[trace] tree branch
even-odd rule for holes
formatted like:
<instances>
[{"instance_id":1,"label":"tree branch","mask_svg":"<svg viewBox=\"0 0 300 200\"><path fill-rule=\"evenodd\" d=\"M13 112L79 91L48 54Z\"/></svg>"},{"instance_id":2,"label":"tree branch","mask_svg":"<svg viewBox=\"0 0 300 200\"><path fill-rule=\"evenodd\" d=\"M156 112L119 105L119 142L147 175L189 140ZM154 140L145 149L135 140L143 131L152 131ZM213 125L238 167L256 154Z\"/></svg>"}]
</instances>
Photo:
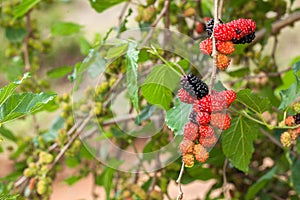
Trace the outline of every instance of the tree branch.
<instances>
[{"instance_id":1,"label":"tree branch","mask_svg":"<svg viewBox=\"0 0 300 200\"><path fill-rule=\"evenodd\" d=\"M275 21L271 26L271 34L273 35L277 33L283 28L287 26L291 25L295 22L299 20L300 20L300 11L297 11L291 14L287 17L281 20ZM262 29L256 32L256 36L255 38L249 46L252 46L257 43L264 38L265 34L267 33L267 29L265 28Z\"/></svg>"}]
</instances>

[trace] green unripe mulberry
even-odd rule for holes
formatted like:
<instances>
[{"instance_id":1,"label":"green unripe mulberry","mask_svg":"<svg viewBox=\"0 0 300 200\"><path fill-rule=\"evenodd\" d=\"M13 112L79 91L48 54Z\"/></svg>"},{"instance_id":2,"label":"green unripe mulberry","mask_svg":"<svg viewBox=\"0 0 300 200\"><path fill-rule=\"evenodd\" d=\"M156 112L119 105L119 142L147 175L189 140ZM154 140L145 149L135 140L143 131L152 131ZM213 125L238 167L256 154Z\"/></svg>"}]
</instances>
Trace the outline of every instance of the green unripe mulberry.
<instances>
[{"instance_id":1,"label":"green unripe mulberry","mask_svg":"<svg viewBox=\"0 0 300 200\"><path fill-rule=\"evenodd\" d=\"M43 151L41 153L40 151L39 158L39 163L44 164L48 164L52 162L53 160L53 155Z\"/></svg>"}]
</instances>

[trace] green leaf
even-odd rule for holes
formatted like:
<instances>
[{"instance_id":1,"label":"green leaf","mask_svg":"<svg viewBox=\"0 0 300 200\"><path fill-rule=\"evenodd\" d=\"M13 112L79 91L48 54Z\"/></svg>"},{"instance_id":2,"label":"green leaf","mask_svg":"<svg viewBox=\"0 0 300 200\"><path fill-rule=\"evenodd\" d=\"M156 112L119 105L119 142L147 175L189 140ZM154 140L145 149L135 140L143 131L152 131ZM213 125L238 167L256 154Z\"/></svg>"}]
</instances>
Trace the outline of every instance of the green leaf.
<instances>
[{"instance_id":1,"label":"green leaf","mask_svg":"<svg viewBox=\"0 0 300 200\"><path fill-rule=\"evenodd\" d=\"M297 159L294 163L292 169L291 180L292 178L293 186L294 188L297 193L300 194L300 178L299 180L300 174L300 159Z\"/></svg>"},{"instance_id":2,"label":"green leaf","mask_svg":"<svg viewBox=\"0 0 300 200\"><path fill-rule=\"evenodd\" d=\"M71 176L69 177L65 179L64 178L64 183L65 181L68 185L72 185L79 181L82 177L80 176Z\"/></svg>"},{"instance_id":3,"label":"green leaf","mask_svg":"<svg viewBox=\"0 0 300 200\"><path fill-rule=\"evenodd\" d=\"M60 35L64 36L71 35L75 33L77 33L81 30L82 26L78 24L70 22L57 22L51 27L51 31L52 35L56 36Z\"/></svg>"},{"instance_id":4,"label":"green leaf","mask_svg":"<svg viewBox=\"0 0 300 200\"><path fill-rule=\"evenodd\" d=\"M154 105L158 105L160 107L164 108L165 110L169 110L173 97L172 92L178 85L180 78L180 76L172 69L169 66L165 65L157 65L159 66L155 66L151 72L146 78L142 86L142 93L146 100L150 103Z\"/></svg>"},{"instance_id":5,"label":"green leaf","mask_svg":"<svg viewBox=\"0 0 300 200\"><path fill-rule=\"evenodd\" d=\"M230 128L222 133L222 146L225 156L229 158L230 162L238 169L247 173L248 171L248 165L250 162L252 155L254 151L253 143L256 138L259 131L257 124L250 120L241 116L232 119L232 124Z\"/></svg>"},{"instance_id":6,"label":"green leaf","mask_svg":"<svg viewBox=\"0 0 300 200\"><path fill-rule=\"evenodd\" d=\"M265 97L261 97L255 94L249 89L245 89L240 91L237 93L237 101L238 101L253 111L257 113L262 114L262 113L270 108L270 103L269 99Z\"/></svg>"},{"instance_id":7,"label":"green leaf","mask_svg":"<svg viewBox=\"0 0 300 200\"><path fill-rule=\"evenodd\" d=\"M107 167L106 167L102 174L100 176L96 177L96 184L104 187L106 194L106 200L110 200L110 191L112 187L112 184L111 184L113 181L115 170L111 168Z\"/></svg>"},{"instance_id":8,"label":"green leaf","mask_svg":"<svg viewBox=\"0 0 300 200\"><path fill-rule=\"evenodd\" d=\"M59 67L48 71L47 74L48 77L51 78L55 79L64 77L66 75L72 72L73 68L72 66L61 66L63 67Z\"/></svg>"},{"instance_id":9,"label":"green leaf","mask_svg":"<svg viewBox=\"0 0 300 200\"><path fill-rule=\"evenodd\" d=\"M11 42L21 42L23 40L27 33L26 29L22 28L9 27L5 29L5 35L7 39Z\"/></svg>"},{"instance_id":10,"label":"green leaf","mask_svg":"<svg viewBox=\"0 0 300 200\"><path fill-rule=\"evenodd\" d=\"M263 189L266 184L272 179L275 174L277 170L277 166L275 166L267 173L258 179L257 182L250 187L247 192L245 198L247 200L255 199L257 193L262 189Z\"/></svg>"},{"instance_id":11,"label":"green leaf","mask_svg":"<svg viewBox=\"0 0 300 200\"><path fill-rule=\"evenodd\" d=\"M24 81L22 80L28 79L26 78L30 77L29 73L25 73L27 74L24 74L21 80L13 82L4 87L0 89L0 106L13 94L15 90L18 86L19 85Z\"/></svg>"},{"instance_id":12,"label":"green leaf","mask_svg":"<svg viewBox=\"0 0 300 200\"><path fill-rule=\"evenodd\" d=\"M139 121L140 122L144 121L150 118L155 111L156 111L157 107L152 105L148 104L140 113L135 119L135 123L139 125L140 125Z\"/></svg>"},{"instance_id":13,"label":"green leaf","mask_svg":"<svg viewBox=\"0 0 300 200\"><path fill-rule=\"evenodd\" d=\"M68 167L73 168L74 168L80 164L80 159L77 157L66 157L65 162Z\"/></svg>"},{"instance_id":14,"label":"green leaf","mask_svg":"<svg viewBox=\"0 0 300 200\"><path fill-rule=\"evenodd\" d=\"M47 104L53 100L56 95L54 94L41 93L37 94L29 93L25 93L21 94L15 94L10 96L0 107L0 122L3 123L7 122L14 119L24 116L24 115L34 113L39 111L43 109Z\"/></svg>"},{"instance_id":15,"label":"green leaf","mask_svg":"<svg viewBox=\"0 0 300 200\"><path fill-rule=\"evenodd\" d=\"M89 0L90 3L92 7L93 8L98 12L100 13L109 8L120 3L124 2L126 0L111 0L107 1L99 0Z\"/></svg>"},{"instance_id":16,"label":"green leaf","mask_svg":"<svg viewBox=\"0 0 300 200\"><path fill-rule=\"evenodd\" d=\"M228 72L228 76L229 75L232 77L242 77L248 75L250 72L249 68L247 67L243 68L241 68L234 71L232 71Z\"/></svg>"},{"instance_id":17,"label":"green leaf","mask_svg":"<svg viewBox=\"0 0 300 200\"><path fill-rule=\"evenodd\" d=\"M181 102L180 100L176 99L175 104L173 108L167 111L166 118L165 120L168 127L173 131L175 135L183 134L183 130L184 126L189 120L189 114L191 113L192 109L193 106L190 104L186 104Z\"/></svg>"},{"instance_id":18,"label":"green leaf","mask_svg":"<svg viewBox=\"0 0 300 200\"><path fill-rule=\"evenodd\" d=\"M0 135L12 141L16 142L17 139L16 138L12 132L8 129L7 129L3 126L1 126L0 129Z\"/></svg>"},{"instance_id":19,"label":"green leaf","mask_svg":"<svg viewBox=\"0 0 300 200\"><path fill-rule=\"evenodd\" d=\"M130 98L134 107L137 112L139 112L138 95L138 71L137 73L138 66L137 61L138 63L138 56L139 52L137 49L136 51L137 45L138 44L130 42L128 48L126 56L126 75L127 87ZM138 122L139 124L139 119Z\"/></svg>"},{"instance_id":20,"label":"green leaf","mask_svg":"<svg viewBox=\"0 0 300 200\"><path fill-rule=\"evenodd\" d=\"M214 90L218 91L219 92L225 90L226 90L225 86L223 85L221 81L219 81L215 83L214 86Z\"/></svg>"},{"instance_id":21,"label":"green leaf","mask_svg":"<svg viewBox=\"0 0 300 200\"><path fill-rule=\"evenodd\" d=\"M58 135L58 131L62 128L63 128L65 121L65 119L60 116L58 116L53 122L47 132L46 132L42 135L43 139L47 142L53 141Z\"/></svg>"},{"instance_id":22,"label":"green leaf","mask_svg":"<svg viewBox=\"0 0 300 200\"><path fill-rule=\"evenodd\" d=\"M293 67L294 71L294 75L295 79L294 83L287 89L280 92L281 99L281 103L279 107L279 109L283 110L289 106L294 100L300 96L300 78L298 74L298 72L300 68L300 62L297 62Z\"/></svg>"},{"instance_id":23,"label":"green leaf","mask_svg":"<svg viewBox=\"0 0 300 200\"><path fill-rule=\"evenodd\" d=\"M32 8L38 3L42 0L23 0L25 1L21 1L21 3L17 6L14 8L13 12L14 18L22 17L24 15Z\"/></svg>"},{"instance_id":24,"label":"green leaf","mask_svg":"<svg viewBox=\"0 0 300 200\"><path fill-rule=\"evenodd\" d=\"M84 55L88 55L89 51L90 51L91 47L90 43L83 37L80 37L79 40L80 52Z\"/></svg>"},{"instance_id":25,"label":"green leaf","mask_svg":"<svg viewBox=\"0 0 300 200\"><path fill-rule=\"evenodd\" d=\"M128 46L128 43L124 43L117 46L114 46L108 49L106 56L106 60L107 59L117 58L125 54ZM136 50L131 48L136 48L131 46L129 47L132 49L128 49L127 56L129 52L133 54L133 52ZM134 55L128 55L131 56L136 56Z\"/></svg>"}]
</instances>

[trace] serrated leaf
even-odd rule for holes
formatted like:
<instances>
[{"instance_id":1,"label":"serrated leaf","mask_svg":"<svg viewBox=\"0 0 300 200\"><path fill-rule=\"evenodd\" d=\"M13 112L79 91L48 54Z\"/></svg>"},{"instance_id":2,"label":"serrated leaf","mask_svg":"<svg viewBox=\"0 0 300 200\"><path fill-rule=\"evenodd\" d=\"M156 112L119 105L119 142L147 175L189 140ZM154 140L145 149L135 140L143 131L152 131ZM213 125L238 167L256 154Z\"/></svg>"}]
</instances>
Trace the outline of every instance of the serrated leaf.
<instances>
[{"instance_id":1,"label":"serrated leaf","mask_svg":"<svg viewBox=\"0 0 300 200\"><path fill-rule=\"evenodd\" d=\"M22 80L24 80L31 76L30 75L29 73L25 73L22 78L22 79L11 83L4 87L0 89L0 106L13 94L15 90L18 86L19 85L24 81Z\"/></svg>"},{"instance_id":2,"label":"serrated leaf","mask_svg":"<svg viewBox=\"0 0 300 200\"><path fill-rule=\"evenodd\" d=\"M191 113L192 109L193 106L190 104L186 104L181 102L180 100L176 99L175 102L175 104L173 108L167 111L165 120L168 127L173 131L175 135L178 135L183 134L183 130L184 126L189 120L189 114Z\"/></svg>"},{"instance_id":3,"label":"serrated leaf","mask_svg":"<svg viewBox=\"0 0 300 200\"><path fill-rule=\"evenodd\" d=\"M21 1L21 3L14 8L13 13L13 14L15 18L22 17L24 15L32 8L38 3L42 0L23 0L25 1Z\"/></svg>"},{"instance_id":4,"label":"serrated leaf","mask_svg":"<svg viewBox=\"0 0 300 200\"><path fill-rule=\"evenodd\" d=\"M294 163L292 169L292 173L291 177L293 184L293 186L295 190L298 193L296 194L300 194L300 178L299 180L300 174L300 159L297 159Z\"/></svg>"},{"instance_id":5,"label":"serrated leaf","mask_svg":"<svg viewBox=\"0 0 300 200\"><path fill-rule=\"evenodd\" d=\"M5 29L5 35L7 39L11 42L21 42L23 40L27 33L26 29L22 28L9 27Z\"/></svg>"},{"instance_id":6,"label":"serrated leaf","mask_svg":"<svg viewBox=\"0 0 300 200\"><path fill-rule=\"evenodd\" d=\"M55 36L61 35L62 36L73 35L71 34L77 33L81 30L82 26L78 24L70 22L56 22L51 28L51 34Z\"/></svg>"},{"instance_id":7,"label":"serrated leaf","mask_svg":"<svg viewBox=\"0 0 300 200\"><path fill-rule=\"evenodd\" d=\"M137 43L130 42L128 46L128 48L126 56L126 79L127 89L132 103L136 111L139 112L138 95L138 71L137 73L138 65L138 60L139 50L135 49L137 48ZM138 123L140 123L139 119L138 118Z\"/></svg>"},{"instance_id":8,"label":"serrated leaf","mask_svg":"<svg viewBox=\"0 0 300 200\"><path fill-rule=\"evenodd\" d=\"M237 98L235 99L253 111L257 113L262 114L262 113L270 108L270 103L269 99L265 97L261 97L255 94L249 89L246 89L242 90L237 93Z\"/></svg>"},{"instance_id":9,"label":"serrated leaf","mask_svg":"<svg viewBox=\"0 0 300 200\"><path fill-rule=\"evenodd\" d=\"M126 0L112 0L108 1L98 0L89 0L90 3L92 7L93 8L98 12L100 13L109 8L120 3L124 2Z\"/></svg>"},{"instance_id":10,"label":"serrated leaf","mask_svg":"<svg viewBox=\"0 0 300 200\"><path fill-rule=\"evenodd\" d=\"M272 179L275 174L277 170L277 166L275 166L267 173L258 179L255 184L252 185L248 190L246 194L245 199L248 200L255 199L257 193Z\"/></svg>"},{"instance_id":11,"label":"serrated leaf","mask_svg":"<svg viewBox=\"0 0 300 200\"><path fill-rule=\"evenodd\" d=\"M118 58L119 57L126 53L127 47L128 47L128 43L124 43L117 46L114 46L108 49L106 56L106 59ZM129 50L128 48L127 54L127 56L130 50L130 53L133 53L133 49L131 48L135 48L131 46L129 47L132 49ZM135 56L134 57L136 56L132 54L131 56Z\"/></svg>"},{"instance_id":12,"label":"serrated leaf","mask_svg":"<svg viewBox=\"0 0 300 200\"><path fill-rule=\"evenodd\" d=\"M280 92L281 99L281 103L279 107L279 109L283 110L289 106L294 100L300 96L300 78L298 74L298 72L300 68L300 62L297 62L293 67L294 71L294 75L295 79L294 83L287 89Z\"/></svg>"},{"instance_id":13,"label":"serrated leaf","mask_svg":"<svg viewBox=\"0 0 300 200\"><path fill-rule=\"evenodd\" d=\"M225 155L236 168L247 173L248 171L248 165L250 162L252 155L254 151L253 143L256 138L259 131L257 124L250 120L241 116L232 119L232 123L230 128L222 133L222 148Z\"/></svg>"},{"instance_id":14,"label":"serrated leaf","mask_svg":"<svg viewBox=\"0 0 300 200\"><path fill-rule=\"evenodd\" d=\"M8 129L7 129L3 126L1 126L0 129L0 135L14 142L16 142L16 138L12 132Z\"/></svg>"},{"instance_id":15,"label":"serrated leaf","mask_svg":"<svg viewBox=\"0 0 300 200\"><path fill-rule=\"evenodd\" d=\"M71 66L63 66L56 68L48 71L47 74L48 77L56 79L56 78L60 78L65 76L73 71L73 67Z\"/></svg>"},{"instance_id":16,"label":"serrated leaf","mask_svg":"<svg viewBox=\"0 0 300 200\"><path fill-rule=\"evenodd\" d=\"M21 117L28 114L34 113L43 109L47 104L53 100L56 95L54 94L41 93L37 94L29 93L24 93L22 94L15 94L10 96L0 107L0 122L3 123L7 122L14 119Z\"/></svg>"},{"instance_id":17,"label":"serrated leaf","mask_svg":"<svg viewBox=\"0 0 300 200\"><path fill-rule=\"evenodd\" d=\"M155 66L151 72L146 78L142 86L142 93L146 100L150 103L157 106L161 107L166 110L169 110L172 100L173 97L172 92L178 85L180 78L180 76L172 69L169 66L165 65L157 65L159 66Z\"/></svg>"}]
</instances>

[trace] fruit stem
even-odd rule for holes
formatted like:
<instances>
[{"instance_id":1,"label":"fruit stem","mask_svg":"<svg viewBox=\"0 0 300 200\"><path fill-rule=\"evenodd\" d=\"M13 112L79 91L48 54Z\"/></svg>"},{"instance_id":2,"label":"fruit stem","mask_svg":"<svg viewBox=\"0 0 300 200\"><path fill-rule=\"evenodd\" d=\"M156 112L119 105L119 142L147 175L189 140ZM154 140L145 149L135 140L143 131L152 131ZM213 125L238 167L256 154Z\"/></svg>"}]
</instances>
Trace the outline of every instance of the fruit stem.
<instances>
[{"instance_id":1,"label":"fruit stem","mask_svg":"<svg viewBox=\"0 0 300 200\"><path fill-rule=\"evenodd\" d=\"M183 198L183 192L181 186L181 180L183 175L184 169L184 165L185 165L183 161L182 164L180 172L177 180L176 181L177 185L178 183L178 193L177 200L182 200Z\"/></svg>"}]
</instances>

